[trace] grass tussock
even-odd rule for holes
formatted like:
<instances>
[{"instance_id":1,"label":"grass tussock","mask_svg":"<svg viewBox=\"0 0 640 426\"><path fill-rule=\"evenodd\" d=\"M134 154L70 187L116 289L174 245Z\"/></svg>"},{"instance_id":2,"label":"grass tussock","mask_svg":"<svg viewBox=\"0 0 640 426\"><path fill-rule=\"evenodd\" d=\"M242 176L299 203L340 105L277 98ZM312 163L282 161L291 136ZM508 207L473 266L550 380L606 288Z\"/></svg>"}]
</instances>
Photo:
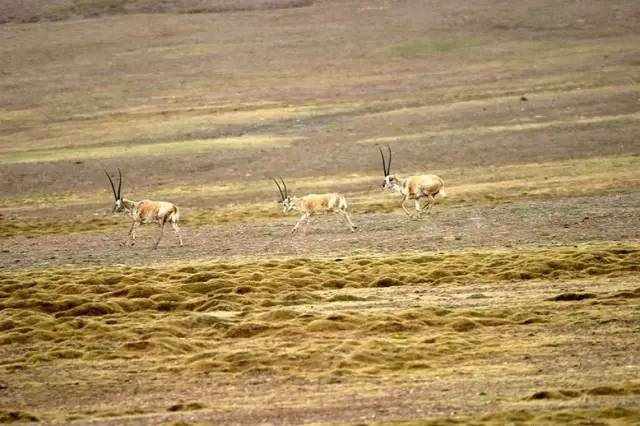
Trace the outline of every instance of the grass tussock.
<instances>
[{"instance_id":1,"label":"grass tussock","mask_svg":"<svg viewBox=\"0 0 640 426\"><path fill-rule=\"evenodd\" d=\"M212 372L248 373L254 371L302 372L325 376L331 380L345 374L367 374L428 369L452 355L482 359L499 350L491 344L478 352L479 341L494 339L492 330L532 327L554 321L554 308L543 307L558 303L541 298L536 306L499 309L446 309L436 306L413 306L391 310L361 310L357 307L376 299L354 295L352 291L390 291L408 286L429 287L453 283L458 285L541 279L550 280L600 276L621 276L638 271L640 248L633 245L604 245L501 252L464 252L444 254L417 254L404 256L344 258L341 262L318 259L294 259L251 262L198 264L169 267L112 267L40 269L0 273L0 345L23 349L24 356L3 361L7 369L15 365L72 360L99 360L181 356L187 357L173 368ZM623 303L634 300L637 289L607 295ZM338 310L313 308L320 305L335 306ZM610 300L592 296L598 303ZM580 309L580 303L569 309Z\"/></svg>"},{"instance_id":2,"label":"grass tussock","mask_svg":"<svg viewBox=\"0 0 640 426\"><path fill-rule=\"evenodd\" d=\"M106 231L115 229L119 227L125 226L122 221L114 217L99 217L86 220L73 221L67 220L39 220L35 219L23 220L4 220L0 219L0 237L8 237L20 235L27 236L33 236L57 234L62 234Z\"/></svg>"},{"instance_id":3,"label":"grass tussock","mask_svg":"<svg viewBox=\"0 0 640 426\"><path fill-rule=\"evenodd\" d=\"M636 382L629 382L622 385L603 385L590 388L578 389L564 389L537 391L526 399L530 400L569 399L584 396L612 396L635 395L640 395L640 383Z\"/></svg>"},{"instance_id":4,"label":"grass tussock","mask_svg":"<svg viewBox=\"0 0 640 426\"><path fill-rule=\"evenodd\" d=\"M620 425L633 424L640 416L640 410L634 408L614 407L606 407L599 409L560 409L544 410L524 409L492 413L481 417L447 417L408 421L375 423L379 425L398 426L435 426L465 424L482 425L515 424L531 425L542 424L557 424L572 425L595 424Z\"/></svg>"},{"instance_id":5,"label":"grass tussock","mask_svg":"<svg viewBox=\"0 0 640 426\"><path fill-rule=\"evenodd\" d=\"M28 412L23 411L19 410L0 410L0 423L20 423L39 422L40 420L38 417Z\"/></svg>"},{"instance_id":6,"label":"grass tussock","mask_svg":"<svg viewBox=\"0 0 640 426\"><path fill-rule=\"evenodd\" d=\"M189 411L200 410L206 408L206 405L202 403L198 402L191 402L187 403L180 403L172 405L166 409L168 410L166 411L172 412L185 411Z\"/></svg>"}]
</instances>

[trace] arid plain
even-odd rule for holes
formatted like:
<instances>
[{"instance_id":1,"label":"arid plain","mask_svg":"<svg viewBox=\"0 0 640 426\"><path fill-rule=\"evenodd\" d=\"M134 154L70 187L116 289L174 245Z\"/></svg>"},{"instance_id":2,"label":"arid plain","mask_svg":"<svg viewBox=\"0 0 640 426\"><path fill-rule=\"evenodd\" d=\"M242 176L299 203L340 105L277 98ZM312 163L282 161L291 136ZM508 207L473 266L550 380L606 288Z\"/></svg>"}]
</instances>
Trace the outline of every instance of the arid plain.
<instances>
[{"instance_id":1,"label":"arid plain","mask_svg":"<svg viewBox=\"0 0 640 426\"><path fill-rule=\"evenodd\" d=\"M473 1L167 0L25 0L0 6L0 421L94 424L632 424L640 422L640 63L640 5L635 1ZM111 215L113 198L102 168L124 170L124 196L174 201L181 209L185 248L168 231L157 251L151 249L158 228L142 227L136 247L120 247L130 225L126 217ZM381 191L382 168L377 148L388 144L393 150L393 173L436 173L445 180L447 194L423 221L409 220L400 208L399 197ZM318 217L299 235L288 234L298 216L281 214L271 176L283 176L294 193L338 191L347 196L358 231L353 233L335 216Z\"/></svg>"}]
</instances>

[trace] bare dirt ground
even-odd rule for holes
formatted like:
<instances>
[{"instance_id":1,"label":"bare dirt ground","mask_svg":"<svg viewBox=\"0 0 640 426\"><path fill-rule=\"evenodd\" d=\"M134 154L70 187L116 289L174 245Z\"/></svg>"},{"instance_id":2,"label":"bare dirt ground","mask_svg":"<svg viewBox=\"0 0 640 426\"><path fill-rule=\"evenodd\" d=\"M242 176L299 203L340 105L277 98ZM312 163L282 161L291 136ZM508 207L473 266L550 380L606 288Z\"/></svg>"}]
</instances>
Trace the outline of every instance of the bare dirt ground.
<instances>
[{"instance_id":1,"label":"bare dirt ground","mask_svg":"<svg viewBox=\"0 0 640 426\"><path fill-rule=\"evenodd\" d=\"M107 232L91 232L68 235L18 236L4 239L4 248L0 256L0 265L4 268L21 268L25 266L100 265L118 264L135 266L188 260L192 261L216 259L221 260L262 257L266 252L271 256L348 256L356 254L378 254L421 251L442 251L466 249L485 249L507 247L563 245L599 241L640 241L640 193L540 201L518 202L505 204L451 208L446 210L436 207L432 215L420 221L411 220L401 212L360 215L353 217L360 229L353 234L338 216L319 216L295 235L290 234L295 221L282 219L269 222L231 224L193 228L183 227L186 246L179 247L173 233L168 229L160 248L156 250L151 249L159 230L154 226L142 227L135 247L120 247L128 231L128 223L123 219L120 227Z\"/></svg>"},{"instance_id":2,"label":"bare dirt ground","mask_svg":"<svg viewBox=\"0 0 640 426\"><path fill-rule=\"evenodd\" d=\"M0 421L90 424L457 424L634 424L640 420L640 387L640 277L640 8L636 1L358 1L58 0L24 0L0 5L0 319ZM168 230L158 251L150 248L158 229L143 226L136 247L119 247L128 229L128 219L110 214L112 199L102 168L123 169L125 197L171 200L180 206L186 246L179 248ZM382 174L377 146L392 147L394 174L436 173L444 178L448 194L422 222L406 219L396 196L380 192ZM295 193L339 191L347 195L358 230L353 234L334 216L317 217L304 233L288 235L296 217L281 215L271 176L283 176Z\"/></svg>"}]
</instances>

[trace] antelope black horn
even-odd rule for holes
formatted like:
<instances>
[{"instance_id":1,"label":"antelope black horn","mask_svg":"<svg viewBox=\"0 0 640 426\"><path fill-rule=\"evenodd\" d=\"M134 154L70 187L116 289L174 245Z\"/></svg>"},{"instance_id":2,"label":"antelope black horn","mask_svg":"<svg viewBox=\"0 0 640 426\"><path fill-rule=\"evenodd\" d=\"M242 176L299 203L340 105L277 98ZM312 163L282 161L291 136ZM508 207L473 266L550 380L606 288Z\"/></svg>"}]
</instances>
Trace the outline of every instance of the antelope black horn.
<instances>
[{"instance_id":1,"label":"antelope black horn","mask_svg":"<svg viewBox=\"0 0 640 426\"><path fill-rule=\"evenodd\" d=\"M389 145L387 145L389 155L388 159L387 168L387 174L390 174L390 169L392 157L392 154L391 149Z\"/></svg>"},{"instance_id":2,"label":"antelope black horn","mask_svg":"<svg viewBox=\"0 0 640 426\"><path fill-rule=\"evenodd\" d=\"M118 196L117 196L114 184L109 174L105 168L105 173L108 178L109 181L116 201L118 200Z\"/></svg>"},{"instance_id":3,"label":"antelope black horn","mask_svg":"<svg viewBox=\"0 0 640 426\"><path fill-rule=\"evenodd\" d=\"M121 197L122 178L122 175L119 167L118 169L119 179L118 190L117 199L120 199Z\"/></svg>"},{"instance_id":4,"label":"antelope black horn","mask_svg":"<svg viewBox=\"0 0 640 426\"><path fill-rule=\"evenodd\" d=\"M288 195L288 190L286 185L283 179L282 178L281 176L280 179L283 185L284 189L285 198L287 198L289 194Z\"/></svg>"},{"instance_id":5,"label":"antelope black horn","mask_svg":"<svg viewBox=\"0 0 640 426\"><path fill-rule=\"evenodd\" d=\"M385 177L388 175L387 171L385 158L381 148L379 147L378 146L382 159L383 169Z\"/></svg>"},{"instance_id":6,"label":"antelope black horn","mask_svg":"<svg viewBox=\"0 0 640 426\"><path fill-rule=\"evenodd\" d=\"M278 189L282 199L283 201L285 198L284 194L279 184L275 178L272 178L272 179L276 185Z\"/></svg>"}]
</instances>

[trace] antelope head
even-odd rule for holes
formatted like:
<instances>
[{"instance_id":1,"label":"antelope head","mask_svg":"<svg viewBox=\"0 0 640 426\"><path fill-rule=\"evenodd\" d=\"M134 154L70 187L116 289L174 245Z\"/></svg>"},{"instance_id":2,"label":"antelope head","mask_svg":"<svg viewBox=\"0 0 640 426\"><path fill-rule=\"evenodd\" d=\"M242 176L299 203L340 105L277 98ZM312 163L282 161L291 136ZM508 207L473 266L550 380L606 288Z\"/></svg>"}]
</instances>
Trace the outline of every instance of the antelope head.
<instances>
[{"instance_id":1,"label":"antelope head","mask_svg":"<svg viewBox=\"0 0 640 426\"><path fill-rule=\"evenodd\" d=\"M382 188L393 191L398 185L398 180L396 176L390 174L390 169L392 156L391 149L387 144L388 154L388 158L386 158L381 148L379 146L379 151L381 155L384 175L384 179L382 184Z\"/></svg>"},{"instance_id":2,"label":"antelope head","mask_svg":"<svg viewBox=\"0 0 640 426\"><path fill-rule=\"evenodd\" d=\"M278 189L281 197L280 203L282 204L283 209L283 213L287 213L294 209L295 205L294 200L293 202L293 197L289 195L288 190L284 181L280 176L280 180L283 186L281 186L275 178L272 178Z\"/></svg>"},{"instance_id":3,"label":"antelope head","mask_svg":"<svg viewBox=\"0 0 640 426\"><path fill-rule=\"evenodd\" d=\"M121 195L122 177L119 167L118 170L119 179L117 193L113 181L108 173L105 169L105 174L106 174L110 184L115 200L113 208L113 213L122 212L124 209L123 199Z\"/></svg>"}]
</instances>

